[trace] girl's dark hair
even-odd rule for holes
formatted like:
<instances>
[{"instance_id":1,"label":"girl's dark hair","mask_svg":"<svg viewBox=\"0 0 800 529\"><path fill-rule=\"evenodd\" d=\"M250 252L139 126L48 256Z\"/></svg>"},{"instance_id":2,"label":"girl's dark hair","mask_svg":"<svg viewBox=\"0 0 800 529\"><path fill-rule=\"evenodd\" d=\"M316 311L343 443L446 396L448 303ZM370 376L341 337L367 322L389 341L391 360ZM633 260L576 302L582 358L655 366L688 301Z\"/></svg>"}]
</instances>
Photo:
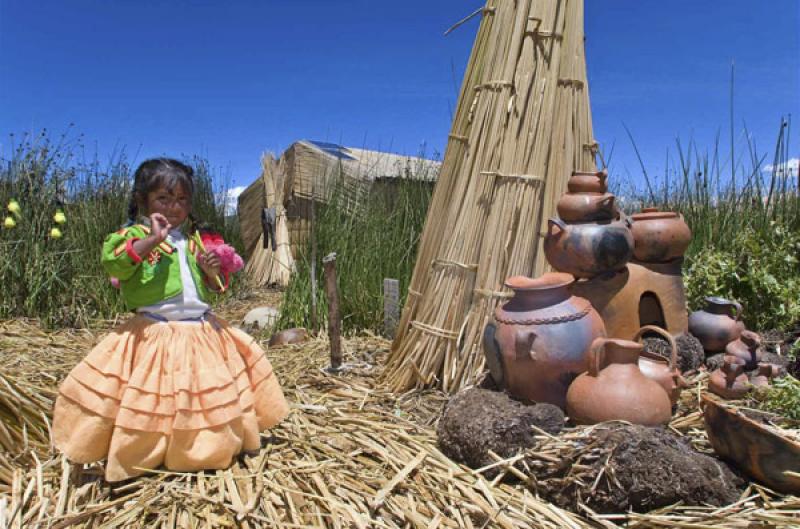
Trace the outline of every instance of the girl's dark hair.
<instances>
[{"instance_id":1,"label":"girl's dark hair","mask_svg":"<svg viewBox=\"0 0 800 529\"><path fill-rule=\"evenodd\" d=\"M181 185L191 197L194 191L194 184L193 180L194 170L189 166L177 160L168 158L156 158L143 161L135 171L132 195L128 207L128 225L135 224L140 208L146 203L148 193L160 187L172 190ZM190 213L189 217L192 231L198 223Z\"/></svg>"}]
</instances>

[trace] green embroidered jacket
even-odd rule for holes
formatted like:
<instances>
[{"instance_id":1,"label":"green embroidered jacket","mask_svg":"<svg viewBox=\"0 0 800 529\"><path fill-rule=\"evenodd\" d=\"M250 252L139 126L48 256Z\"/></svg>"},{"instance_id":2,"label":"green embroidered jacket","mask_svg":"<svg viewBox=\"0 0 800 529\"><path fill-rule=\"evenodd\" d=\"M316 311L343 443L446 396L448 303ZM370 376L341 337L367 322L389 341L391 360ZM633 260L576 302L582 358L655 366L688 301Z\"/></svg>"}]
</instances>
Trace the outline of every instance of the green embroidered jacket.
<instances>
[{"instance_id":1,"label":"green embroidered jacket","mask_svg":"<svg viewBox=\"0 0 800 529\"><path fill-rule=\"evenodd\" d=\"M177 295L183 291L178 250L166 240L145 256L138 256L131 246L136 240L147 238L151 229L141 223L122 229L106 237L103 246L101 263L109 275L119 279L122 295L127 307L133 310L140 307L154 304ZM227 286L227 277L219 276L223 286L220 290L204 273L197 263L197 257L201 251L193 237L187 237L187 259L200 299L208 302L211 292L218 293L223 292Z\"/></svg>"}]
</instances>

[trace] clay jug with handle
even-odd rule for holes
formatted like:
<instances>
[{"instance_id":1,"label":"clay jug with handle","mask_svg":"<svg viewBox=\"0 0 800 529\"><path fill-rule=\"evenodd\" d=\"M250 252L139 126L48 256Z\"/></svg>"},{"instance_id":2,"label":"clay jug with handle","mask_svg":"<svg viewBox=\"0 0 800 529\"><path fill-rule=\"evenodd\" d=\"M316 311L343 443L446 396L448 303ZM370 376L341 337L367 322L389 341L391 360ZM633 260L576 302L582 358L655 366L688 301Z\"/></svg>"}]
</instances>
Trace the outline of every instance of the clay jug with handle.
<instances>
[{"instance_id":1,"label":"clay jug with handle","mask_svg":"<svg viewBox=\"0 0 800 529\"><path fill-rule=\"evenodd\" d=\"M688 385L677 367L677 345L673 336L662 328L652 325L648 325L643 327L635 334L634 341L642 341L645 333L652 332L664 337L671 346L671 355L668 361L658 354L645 351L641 352L638 362L639 367L644 375L660 384L668 394L673 405L677 403L681 390Z\"/></svg>"},{"instance_id":2,"label":"clay jug with handle","mask_svg":"<svg viewBox=\"0 0 800 529\"><path fill-rule=\"evenodd\" d=\"M724 350L726 345L739 337L744 329L744 324L741 320L742 306L737 302L718 297L710 296L705 298L706 306L703 310L693 312L689 317L688 324L690 333L698 339L706 352L720 352Z\"/></svg>"},{"instance_id":3,"label":"clay jug with handle","mask_svg":"<svg viewBox=\"0 0 800 529\"><path fill-rule=\"evenodd\" d=\"M644 346L634 341L599 338L593 342L589 356L589 371L578 377L572 384L567 393L567 413L574 422L581 424L591 424L611 420L624 420L636 424L654 426L667 423L671 418L671 404L668 394L660 384L644 375L638 365L638 358Z\"/></svg>"}]
</instances>

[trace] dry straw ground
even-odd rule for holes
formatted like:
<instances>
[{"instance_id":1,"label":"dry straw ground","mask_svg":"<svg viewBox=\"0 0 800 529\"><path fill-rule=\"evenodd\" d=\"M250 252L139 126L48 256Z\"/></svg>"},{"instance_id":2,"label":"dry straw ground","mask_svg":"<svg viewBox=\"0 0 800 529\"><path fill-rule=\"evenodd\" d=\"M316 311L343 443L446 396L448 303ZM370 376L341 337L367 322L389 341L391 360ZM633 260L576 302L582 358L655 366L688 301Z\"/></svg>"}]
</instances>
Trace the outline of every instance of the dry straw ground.
<instances>
[{"instance_id":1,"label":"dry straw ground","mask_svg":"<svg viewBox=\"0 0 800 529\"><path fill-rule=\"evenodd\" d=\"M502 528L676 527L697 528L798 527L800 523L800 498L779 496L752 484L735 504L723 508L674 506L647 514L597 515L585 508L576 515L537 498L535 472L513 465L519 459L496 462L504 471L493 480L449 460L436 448L435 425L447 397L437 391L413 391L397 396L377 383L390 343L380 338L367 336L345 340L347 371L333 377L321 370L327 363L328 348L324 338L302 345L268 350L269 357L279 375L294 409L286 421L265 435L261 451L243 456L228 470L184 474L160 472L110 488L102 479L102 465L73 466L53 451L49 444L47 422L57 383L100 336L100 331L43 332L33 322L17 321L0 323L0 445L0 527L28 528L101 527L349 527ZM558 437L541 436L541 446L525 459L547 465L564 457L592 459L585 441L591 429L569 429ZM693 388L684 392L681 411L671 426L703 450L709 449L698 410L694 407L703 376L696 377ZM588 488L604 482L606 475L586 475L586 467L578 467L567 478L581 481ZM227 314L234 317L243 311L243 305L229 307ZM499 480L505 474L514 474L519 480L512 484Z\"/></svg>"}]
</instances>

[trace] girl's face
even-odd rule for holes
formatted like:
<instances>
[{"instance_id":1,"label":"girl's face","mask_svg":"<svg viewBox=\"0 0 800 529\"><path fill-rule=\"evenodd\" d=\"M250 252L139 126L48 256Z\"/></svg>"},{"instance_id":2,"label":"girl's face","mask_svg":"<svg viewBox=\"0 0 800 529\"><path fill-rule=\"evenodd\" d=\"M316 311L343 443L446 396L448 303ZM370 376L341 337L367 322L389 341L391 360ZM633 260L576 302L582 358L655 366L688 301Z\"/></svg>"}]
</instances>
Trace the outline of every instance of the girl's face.
<instances>
[{"instance_id":1,"label":"girl's face","mask_svg":"<svg viewBox=\"0 0 800 529\"><path fill-rule=\"evenodd\" d=\"M147 193L146 208L148 216L157 213L164 215L172 227L177 227L185 221L191 211L191 196L182 185L176 185L171 191L163 186Z\"/></svg>"}]
</instances>

